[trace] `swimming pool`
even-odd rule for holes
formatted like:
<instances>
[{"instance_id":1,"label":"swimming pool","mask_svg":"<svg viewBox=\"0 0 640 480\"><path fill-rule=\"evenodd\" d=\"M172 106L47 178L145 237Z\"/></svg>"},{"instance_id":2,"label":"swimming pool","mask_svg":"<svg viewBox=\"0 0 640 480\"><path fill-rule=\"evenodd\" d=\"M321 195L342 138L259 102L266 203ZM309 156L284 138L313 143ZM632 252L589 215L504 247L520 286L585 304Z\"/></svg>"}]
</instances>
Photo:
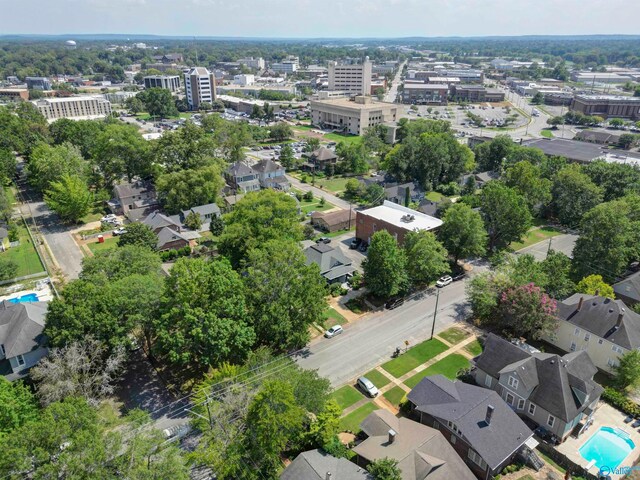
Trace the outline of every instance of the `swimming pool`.
<instances>
[{"instance_id":1,"label":"swimming pool","mask_svg":"<svg viewBox=\"0 0 640 480\"><path fill-rule=\"evenodd\" d=\"M595 465L599 468L608 467L615 470L620 464L635 447L634 443L625 432L616 428L606 427L601 427L598 431L587 440L579 450L580 455L588 461L595 461Z\"/></svg>"},{"instance_id":2,"label":"swimming pool","mask_svg":"<svg viewBox=\"0 0 640 480\"><path fill-rule=\"evenodd\" d=\"M29 293L31 294L22 295L22 296L7 300L11 303L25 303L38 302L39 300L37 294L33 293Z\"/></svg>"}]
</instances>

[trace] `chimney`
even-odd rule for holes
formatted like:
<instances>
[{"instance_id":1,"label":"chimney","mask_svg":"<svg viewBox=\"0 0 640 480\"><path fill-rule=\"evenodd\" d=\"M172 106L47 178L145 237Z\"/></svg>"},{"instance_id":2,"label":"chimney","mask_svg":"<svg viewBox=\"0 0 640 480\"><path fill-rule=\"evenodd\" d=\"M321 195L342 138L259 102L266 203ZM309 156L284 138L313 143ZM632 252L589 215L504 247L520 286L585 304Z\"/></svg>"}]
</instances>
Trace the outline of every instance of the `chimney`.
<instances>
[{"instance_id":1,"label":"chimney","mask_svg":"<svg viewBox=\"0 0 640 480\"><path fill-rule=\"evenodd\" d=\"M388 432L388 443L392 444L395 441L397 434L393 429L390 429Z\"/></svg>"},{"instance_id":2,"label":"chimney","mask_svg":"<svg viewBox=\"0 0 640 480\"><path fill-rule=\"evenodd\" d=\"M488 425L490 425L493 413L495 409L492 405L488 405L487 408L485 419L485 423Z\"/></svg>"},{"instance_id":3,"label":"chimney","mask_svg":"<svg viewBox=\"0 0 640 480\"><path fill-rule=\"evenodd\" d=\"M325 480L331 480L332 474L331 472L327 472L326 475Z\"/></svg>"},{"instance_id":4,"label":"chimney","mask_svg":"<svg viewBox=\"0 0 640 480\"><path fill-rule=\"evenodd\" d=\"M595 292L595 296L599 296L600 292L600 289L596 289Z\"/></svg>"},{"instance_id":5,"label":"chimney","mask_svg":"<svg viewBox=\"0 0 640 480\"><path fill-rule=\"evenodd\" d=\"M616 327L620 327L622 323L623 318L626 312L624 308L621 308L617 318Z\"/></svg>"},{"instance_id":6,"label":"chimney","mask_svg":"<svg viewBox=\"0 0 640 480\"><path fill-rule=\"evenodd\" d=\"M584 297L581 296L579 300L579 302L576 310L579 312L581 309L583 305L584 301Z\"/></svg>"}]
</instances>

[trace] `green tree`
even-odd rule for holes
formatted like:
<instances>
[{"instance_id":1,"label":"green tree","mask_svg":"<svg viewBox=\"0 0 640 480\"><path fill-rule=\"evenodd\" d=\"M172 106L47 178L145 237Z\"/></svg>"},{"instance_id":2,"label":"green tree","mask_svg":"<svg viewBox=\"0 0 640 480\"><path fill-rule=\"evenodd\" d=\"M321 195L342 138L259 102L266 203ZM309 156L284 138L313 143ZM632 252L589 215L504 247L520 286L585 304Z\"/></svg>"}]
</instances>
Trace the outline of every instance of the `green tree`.
<instances>
[{"instance_id":1,"label":"green tree","mask_svg":"<svg viewBox=\"0 0 640 480\"><path fill-rule=\"evenodd\" d=\"M402 480L402 473L398 465L398 460L387 458L385 457L371 462L367 467L367 471L372 475L375 480Z\"/></svg>"},{"instance_id":2,"label":"green tree","mask_svg":"<svg viewBox=\"0 0 640 480\"><path fill-rule=\"evenodd\" d=\"M306 259L297 243L286 239L272 239L248 252L243 277L250 314L259 344L268 346L276 351L282 351L303 346L309 339L309 329L314 323L321 322L327 306L325 297L327 293L325 280L321 275L317 264L306 265Z\"/></svg>"},{"instance_id":3,"label":"green tree","mask_svg":"<svg viewBox=\"0 0 640 480\"><path fill-rule=\"evenodd\" d=\"M461 258L465 258L482 256L486 252L487 238L487 233L480 213L463 203L457 203L450 206L446 211L443 217L443 224L439 232L439 237L448 251L453 257L456 262Z\"/></svg>"},{"instance_id":4,"label":"green tree","mask_svg":"<svg viewBox=\"0 0 640 480\"><path fill-rule=\"evenodd\" d=\"M395 238L385 230L381 230L374 233L371 239L367 257L363 262L364 278L368 290L378 297L388 298L401 292L407 287L408 281L406 270L406 258L403 250L399 247Z\"/></svg>"},{"instance_id":5,"label":"green tree","mask_svg":"<svg viewBox=\"0 0 640 480\"><path fill-rule=\"evenodd\" d=\"M42 143L47 143L49 138L48 125L46 119L31 102L19 102L18 104L5 107L0 107L0 148L4 148L24 154L29 155L34 147Z\"/></svg>"},{"instance_id":6,"label":"green tree","mask_svg":"<svg viewBox=\"0 0 640 480\"><path fill-rule=\"evenodd\" d=\"M283 122L275 124L269 127L270 133L271 138L276 141L285 141L293 136L293 131L289 125Z\"/></svg>"},{"instance_id":7,"label":"green tree","mask_svg":"<svg viewBox=\"0 0 640 480\"><path fill-rule=\"evenodd\" d=\"M138 96L130 97L125 100L125 106L130 113L134 115L141 112L145 110L145 105L143 101L139 97L139 93Z\"/></svg>"},{"instance_id":8,"label":"green tree","mask_svg":"<svg viewBox=\"0 0 640 480\"><path fill-rule=\"evenodd\" d=\"M245 359L256 339L253 329L249 322L245 293L240 276L231 267L225 259L210 261L200 259L182 258L175 263L166 282L159 315L153 324L153 333L157 339L153 350L174 365L201 371L217 366L223 362L240 362Z\"/></svg>"},{"instance_id":9,"label":"green tree","mask_svg":"<svg viewBox=\"0 0 640 480\"><path fill-rule=\"evenodd\" d=\"M295 169L297 166L297 160L294 155L294 152L291 146L287 144L281 149L279 159L280 162L283 167L288 170Z\"/></svg>"},{"instance_id":10,"label":"green tree","mask_svg":"<svg viewBox=\"0 0 640 480\"><path fill-rule=\"evenodd\" d=\"M0 148L0 180L4 183L14 178L16 174L17 162L15 155L8 149L4 148Z\"/></svg>"},{"instance_id":11,"label":"green tree","mask_svg":"<svg viewBox=\"0 0 640 480\"><path fill-rule=\"evenodd\" d=\"M338 404L334 399L330 399L325 404L322 410L309 425L309 429L306 435L311 446L323 448L333 442L340 430L340 418L342 414L342 410Z\"/></svg>"},{"instance_id":12,"label":"green tree","mask_svg":"<svg viewBox=\"0 0 640 480\"><path fill-rule=\"evenodd\" d=\"M220 253L228 257L234 266L239 266L242 260L246 258L248 252L265 244L268 240L277 239L298 241L302 239L302 230L299 220L298 206L295 200L282 192L277 192L269 189L246 194L236 205L232 212L224 216L225 229L219 238L218 246Z\"/></svg>"},{"instance_id":13,"label":"green tree","mask_svg":"<svg viewBox=\"0 0 640 480\"><path fill-rule=\"evenodd\" d=\"M43 192L48 189L53 182L60 181L65 175L73 175L86 179L88 171L88 164L82 157L78 148L70 144L65 144L57 146L50 146L45 144L41 144L32 149L27 167L27 171L30 184L39 191Z\"/></svg>"},{"instance_id":14,"label":"green tree","mask_svg":"<svg viewBox=\"0 0 640 480\"><path fill-rule=\"evenodd\" d=\"M615 381L618 387L625 390L636 390L640 385L640 351L636 350L632 350L624 354L619 360L619 365L615 369Z\"/></svg>"},{"instance_id":15,"label":"green tree","mask_svg":"<svg viewBox=\"0 0 640 480\"><path fill-rule=\"evenodd\" d=\"M312 152L316 150L320 147L320 141L319 139L315 137L311 137L311 138L306 139L306 144L304 148L305 153L306 152Z\"/></svg>"},{"instance_id":16,"label":"green tree","mask_svg":"<svg viewBox=\"0 0 640 480\"><path fill-rule=\"evenodd\" d=\"M602 190L596 185L591 180L585 173L583 173L578 165L572 164L558 172L553 182L552 193L553 202L552 203L553 208L561 223L571 227L577 227L585 213L603 201L603 195Z\"/></svg>"},{"instance_id":17,"label":"green tree","mask_svg":"<svg viewBox=\"0 0 640 480\"><path fill-rule=\"evenodd\" d=\"M0 377L0 404L3 406L0 409L0 443L2 438L16 428L36 418L38 413L37 404L31 390L20 381L10 382L3 377Z\"/></svg>"},{"instance_id":18,"label":"green tree","mask_svg":"<svg viewBox=\"0 0 640 480\"><path fill-rule=\"evenodd\" d=\"M405 237L404 247L405 257L412 260L406 262L407 273L409 281L415 285L425 285L434 281L442 275L450 272L450 267L447 259L448 255L447 251L443 245L439 242L433 233L425 231L419 231L415 232L408 232Z\"/></svg>"},{"instance_id":19,"label":"green tree","mask_svg":"<svg viewBox=\"0 0 640 480\"><path fill-rule=\"evenodd\" d=\"M200 215L195 212L191 211L186 217L184 221L184 225L188 228L195 231L199 230L202 226L202 222L200 216Z\"/></svg>"},{"instance_id":20,"label":"green tree","mask_svg":"<svg viewBox=\"0 0 640 480\"><path fill-rule=\"evenodd\" d=\"M126 226L126 232L120 235L118 242L118 247L124 247L128 245L133 245L143 247L155 252L156 246L157 248L158 239L156 235L150 227L140 222L134 222Z\"/></svg>"},{"instance_id":21,"label":"green tree","mask_svg":"<svg viewBox=\"0 0 640 480\"><path fill-rule=\"evenodd\" d=\"M537 208L543 207L551 201L551 181L541 176L540 168L527 161L520 161L507 169L505 175L504 181L507 186L512 188L518 193L524 197L531 213L534 214Z\"/></svg>"},{"instance_id":22,"label":"green tree","mask_svg":"<svg viewBox=\"0 0 640 480\"><path fill-rule=\"evenodd\" d=\"M524 198L513 189L493 180L483 187L481 198L481 210L488 236L489 248L493 250L507 247L511 242L518 241L526 234L531 225L532 218Z\"/></svg>"},{"instance_id":23,"label":"green tree","mask_svg":"<svg viewBox=\"0 0 640 480\"><path fill-rule=\"evenodd\" d=\"M148 143L140 134L135 126L117 123L107 125L97 138L92 152L93 162L102 178L105 186L109 187L124 177L130 181L135 177L147 178L151 171L151 157Z\"/></svg>"},{"instance_id":24,"label":"green tree","mask_svg":"<svg viewBox=\"0 0 640 480\"><path fill-rule=\"evenodd\" d=\"M555 129L560 125L564 125L565 121L564 117L560 116L554 116L547 119L547 124L551 126Z\"/></svg>"},{"instance_id":25,"label":"green tree","mask_svg":"<svg viewBox=\"0 0 640 480\"><path fill-rule=\"evenodd\" d=\"M78 147L83 158L88 159L91 157L99 133L109 124L105 121L93 120L72 120L63 118L57 120L51 124L49 128L54 145L61 145L68 143Z\"/></svg>"},{"instance_id":26,"label":"green tree","mask_svg":"<svg viewBox=\"0 0 640 480\"><path fill-rule=\"evenodd\" d=\"M170 91L163 88L149 88L137 94L135 98L139 98L144 105L145 110L153 117L165 118L177 116L178 112L174 100Z\"/></svg>"},{"instance_id":27,"label":"green tree","mask_svg":"<svg viewBox=\"0 0 640 480\"><path fill-rule=\"evenodd\" d=\"M0 281L7 280L15 278L18 270L18 264L11 259L7 258L0 258Z\"/></svg>"},{"instance_id":28,"label":"green tree","mask_svg":"<svg viewBox=\"0 0 640 480\"><path fill-rule=\"evenodd\" d=\"M621 135L618 142L618 146L623 149L628 150L634 146L638 141L638 135L630 134L631 133L626 133Z\"/></svg>"},{"instance_id":29,"label":"green tree","mask_svg":"<svg viewBox=\"0 0 640 480\"><path fill-rule=\"evenodd\" d=\"M531 103L535 105L539 105L544 103L544 96L542 93L538 92L532 97Z\"/></svg>"},{"instance_id":30,"label":"green tree","mask_svg":"<svg viewBox=\"0 0 640 480\"><path fill-rule=\"evenodd\" d=\"M582 167L582 171L598 186L603 190L603 197L605 201L614 200L632 192L640 192L640 171L636 167L631 165L601 160L597 160Z\"/></svg>"},{"instance_id":31,"label":"green tree","mask_svg":"<svg viewBox=\"0 0 640 480\"><path fill-rule=\"evenodd\" d=\"M340 172L349 172L359 174L363 174L369 171L369 152L363 143L360 142L347 144L346 142L339 142L336 148L336 153L339 159L338 168Z\"/></svg>"},{"instance_id":32,"label":"green tree","mask_svg":"<svg viewBox=\"0 0 640 480\"><path fill-rule=\"evenodd\" d=\"M48 207L58 214L63 222L77 223L84 216L88 214L93 202L93 195L89 191L83 179L77 176L64 175L59 181L55 181L50 184L48 189L45 193L44 199Z\"/></svg>"},{"instance_id":33,"label":"green tree","mask_svg":"<svg viewBox=\"0 0 640 480\"><path fill-rule=\"evenodd\" d=\"M552 250L550 250L546 258L540 264L542 272L546 278L543 285L545 290L552 298L559 299L565 299L576 291L576 287L571 278L571 270L572 266L571 259L563 253Z\"/></svg>"},{"instance_id":34,"label":"green tree","mask_svg":"<svg viewBox=\"0 0 640 480\"><path fill-rule=\"evenodd\" d=\"M225 225L222 217L218 215L214 215L210 220L210 225L209 227L211 232L214 236L218 236L221 235L224 230Z\"/></svg>"},{"instance_id":35,"label":"green tree","mask_svg":"<svg viewBox=\"0 0 640 480\"><path fill-rule=\"evenodd\" d=\"M500 171L504 160L516 146L510 136L506 135L498 135L492 140L476 146L474 150L476 163L481 171Z\"/></svg>"},{"instance_id":36,"label":"green tree","mask_svg":"<svg viewBox=\"0 0 640 480\"><path fill-rule=\"evenodd\" d=\"M159 198L167 213L174 214L190 208L215 202L224 184L219 168L216 164L193 170L184 170L160 175L156 182L156 188Z\"/></svg>"},{"instance_id":37,"label":"green tree","mask_svg":"<svg viewBox=\"0 0 640 480\"><path fill-rule=\"evenodd\" d=\"M207 115L202 122L202 127L196 125L188 120L183 127L174 131L166 132L157 140L153 142L152 155L156 163L162 166L164 172L178 172L182 170L192 170L214 165L223 168L224 162L218 158L220 145L226 139L216 137L226 135L223 131L230 127L217 115ZM212 130L214 131L214 135L207 134ZM242 127L237 130L242 131ZM208 120L211 118L216 121Z\"/></svg>"},{"instance_id":38,"label":"green tree","mask_svg":"<svg viewBox=\"0 0 640 480\"><path fill-rule=\"evenodd\" d=\"M592 274L581 279L576 286L576 292L591 295L596 295L613 299L615 299L615 295L613 287L605 282L601 275Z\"/></svg>"}]
</instances>

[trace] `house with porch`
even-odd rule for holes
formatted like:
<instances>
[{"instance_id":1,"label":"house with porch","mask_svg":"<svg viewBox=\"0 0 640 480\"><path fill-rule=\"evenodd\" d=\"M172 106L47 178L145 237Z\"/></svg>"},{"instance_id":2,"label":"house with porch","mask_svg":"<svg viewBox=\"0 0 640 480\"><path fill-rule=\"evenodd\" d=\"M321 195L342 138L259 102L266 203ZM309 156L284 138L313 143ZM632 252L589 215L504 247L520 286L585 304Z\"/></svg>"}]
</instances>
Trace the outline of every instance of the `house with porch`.
<instances>
[{"instance_id":1,"label":"house with porch","mask_svg":"<svg viewBox=\"0 0 640 480\"><path fill-rule=\"evenodd\" d=\"M290 184L285 175L285 169L279 164L269 159L264 159L251 166L252 170L257 173L259 183L262 188L272 188L277 190L288 191L290 188Z\"/></svg>"},{"instance_id":2,"label":"house with porch","mask_svg":"<svg viewBox=\"0 0 640 480\"><path fill-rule=\"evenodd\" d=\"M223 174L231 192L236 192L245 193L260 190L259 174L242 161L234 162Z\"/></svg>"},{"instance_id":3,"label":"house with porch","mask_svg":"<svg viewBox=\"0 0 640 480\"><path fill-rule=\"evenodd\" d=\"M344 283L356 270L352 264L352 260L343 254L341 250L324 243L315 243L304 249L307 265L314 263L320 266L320 274L326 279L329 284L336 283Z\"/></svg>"}]
</instances>

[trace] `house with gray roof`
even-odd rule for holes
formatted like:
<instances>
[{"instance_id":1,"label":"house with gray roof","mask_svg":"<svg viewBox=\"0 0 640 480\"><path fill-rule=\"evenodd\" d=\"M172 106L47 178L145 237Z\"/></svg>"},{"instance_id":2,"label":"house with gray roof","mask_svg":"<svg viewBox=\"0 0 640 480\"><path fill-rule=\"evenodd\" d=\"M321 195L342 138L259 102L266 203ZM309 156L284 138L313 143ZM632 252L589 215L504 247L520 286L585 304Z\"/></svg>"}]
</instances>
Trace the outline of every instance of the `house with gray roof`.
<instances>
[{"instance_id":1,"label":"house with gray roof","mask_svg":"<svg viewBox=\"0 0 640 480\"><path fill-rule=\"evenodd\" d=\"M48 302L14 303L5 300L0 303L0 370L6 379L13 380L25 376L28 370L47 354L46 339L43 333Z\"/></svg>"},{"instance_id":2,"label":"house with gray roof","mask_svg":"<svg viewBox=\"0 0 640 480\"><path fill-rule=\"evenodd\" d=\"M256 191L260 190L259 174L241 160L232 164L224 173L225 179L231 191L234 192L246 193L252 191Z\"/></svg>"},{"instance_id":3,"label":"house with gray roof","mask_svg":"<svg viewBox=\"0 0 640 480\"><path fill-rule=\"evenodd\" d=\"M620 299L627 305L632 306L640 302L640 272L637 272L623 280L614 284L613 287L616 298Z\"/></svg>"},{"instance_id":4,"label":"house with gray roof","mask_svg":"<svg viewBox=\"0 0 640 480\"><path fill-rule=\"evenodd\" d=\"M288 191L290 187L290 184L285 175L285 169L279 164L270 159L263 159L252 166L253 171L257 173L259 182L262 188L271 188L279 190Z\"/></svg>"},{"instance_id":5,"label":"house with gray roof","mask_svg":"<svg viewBox=\"0 0 640 480\"><path fill-rule=\"evenodd\" d=\"M640 347L640 315L627 306L622 300L614 300L605 297L582 294L575 294L570 297L558 303L557 316L558 320L556 329L554 333L545 337L546 341L567 352L585 351L589 356L596 367L610 373L614 373L615 369L623 355Z\"/></svg>"},{"instance_id":6,"label":"house with gray roof","mask_svg":"<svg viewBox=\"0 0 640 480\"><path fill-rule=\"evenodd\" d=\"M358 456L354 459L358 465L365 467L371 462L386 458L396 460L402 476L402 480L475 480L475 477L440 431L404 417L398 418L387 410L377 410L364 419L360 426L367 438L352 449Z\"/></svg>"},{"instance_id":7,"label":"house with gray roof","mask_svg":"<svg viewBox=\"0 0 640 480\"><path fill-rule=\"evenodd\" d=\"M304 251L307 266L313 263L319 265L321 275L326 279L329 284L336 283L342 283L346 281L348 276L352 275L356 269L352 265L352 260L345 256L339 248L335 248L325 243L318 243L307 247Z\"/></svg>"},{"instance_id":8,"label":"house with gray roof","mask_svg":"<svg viewBox=\"0 0 640 480\"><path fill-rule=\"evenodd\" d=\"M441 375L427 376L407 395L413 418L441 432L462 459L479 479L488 479L499 473L517 458L525 459L532 455L537 442L533 438L533 433L514 411L505 403L495 391L457 381L453 382Z\"/></svg>"},{"instance_id":9,"label":"house with gray roof","mask_svg":"<svg viewBox=\"0 0 640 480\"><path fill-rule=\"evenodd\" d=\"M157 239L156 251L176 250L193 245L191 243L193 238L184 233L172 229L168 227L164 227L156 233L158 241Z\"/></svg>"},{"instance_id":10,"label":"house with gray roof","mask_svg":"<svg viewBox=\"0 0 640 480\"><path fill-rule=\"evenodd\" d=\"M210 222L212 218L221 216L221 211L216 203L210 203L205 205L196 206L186 210L181 211L179 214L170 216L169 219L183 226L186 219L189 214L194 213L199 216L201 224L199 231L208 231L210 226Z\"/></svg>"},{"instance_id":11,"label":"house with gray roof","mask_svg":"<svg viewBox=\"0 0 640 480\"><path fill-rule=\"evenodd\" d=\"M125 215L130 221L137 221L146 216L153 211L159 208L159 204L153 184L148 181L136 180L132 182L122 183L114 186L113 191L113 198L107 204L113 213L119 215Z\"/></svg>"},{"instance_id":12,"label":"house with gray roof","mask_svg":"<svg viewBox=\"0 0 640 480\"><path fill-rule=\"evenodd\" d=\"M182 229L181 223L177 220L173 218L156 211L151 213L140 222L150 227L156 234L163 228L168 228L178 232Z\"/></svg>"},{"instance_id":13,"label":"house with gray roof","mask_svg":"<svg viewBox=\"0 0 640 480\"><path fill-rule=\"evenodd\" d=\"M485 343L483 353L474 359L474 378L477 384L496 391L504 401L522 417L551 433L560 441L566 439L575 429L580 430L589 422L604 389L592 379L597 370L586 351L572 352L563 356L541 352L520 340L510 342L490 333Z\"/></svg>"},{"instance_id":14,"label":"house with gray roof","mask_svg":"<svg viewBox=\"0 0 640 480\"><path fill-rule=\"evenodd\" d=\"M372 476L363 468L343 458L337 458L319 449L316 449L300 453L294 460L280 475L280 480L374 480Z\"/></svg>"},{"instance_id":15,"label":"house with gray roof","mask_svg":"<svg viewBox=\"0 0 640 480\"><path fill-rule=\"evenodd\" d=\"M407 182L409 183L400 184L394 183L385 185L384 189L385 195L385 199L397 204L404 205L408 194L410 202L417 202L424 198L424 193L416 186L414 182Z\"/></svg>"}]
</instances>

